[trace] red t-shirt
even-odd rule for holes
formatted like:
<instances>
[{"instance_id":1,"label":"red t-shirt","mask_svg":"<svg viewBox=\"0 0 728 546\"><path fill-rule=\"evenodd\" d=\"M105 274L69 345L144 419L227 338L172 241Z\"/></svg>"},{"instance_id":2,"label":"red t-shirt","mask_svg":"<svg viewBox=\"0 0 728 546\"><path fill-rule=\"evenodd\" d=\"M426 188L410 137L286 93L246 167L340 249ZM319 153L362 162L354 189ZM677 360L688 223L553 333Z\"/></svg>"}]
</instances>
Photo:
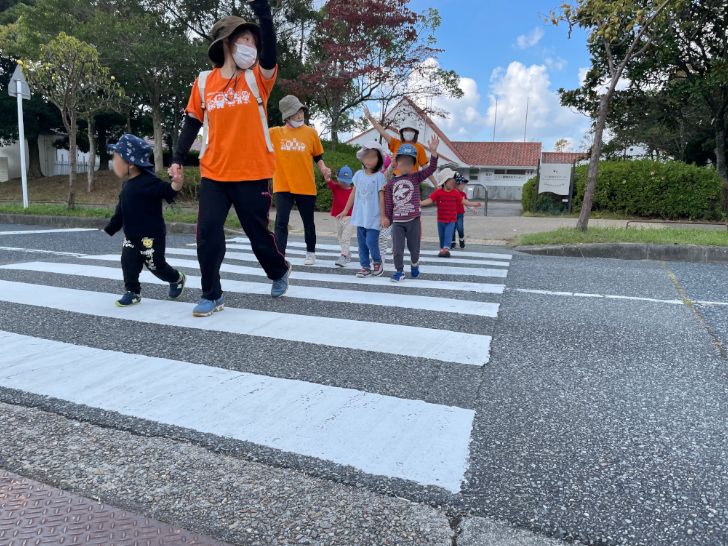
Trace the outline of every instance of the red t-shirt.
<instances>
[{"instance_id":1,"label":"red t-shirt","mask_svg":"<svg viewBox=\"0 0 728 546\"><path fill-rule=\"evenodd\" d=\"M437 222L452 223L457 221L458 205L462 204L463 197L462 193L457 190L447 191L441 188L437 188L429 197L437 206Z\"/></svg>"},{"instance_id":2,"label":"red t-shirt","mask_svg":"<svg viewBox=\"0 0 728 546\"><path fill-rule=\"evenodd\" d=\"M457 214L465 214L465 206L462 201L460 201L457 208ZM464 201L467 197L466 193L458 189L454 190L458 192L462 195Z\"/></svg>"},{"instance_id":3,"label":"red t-shirt","mask_svg":"<svg viewBox=\"0 0 728 546\"><path fill-rule=\"evenodd\" d=\"M330 180L327 184L332 193L332 201L331 216L336 216L342 212L345 208L354 186L350 184L349 189L344 189ZM347 216L351 216L352 214L353 207L352 207Z\"/></svg>"}]
</instances>

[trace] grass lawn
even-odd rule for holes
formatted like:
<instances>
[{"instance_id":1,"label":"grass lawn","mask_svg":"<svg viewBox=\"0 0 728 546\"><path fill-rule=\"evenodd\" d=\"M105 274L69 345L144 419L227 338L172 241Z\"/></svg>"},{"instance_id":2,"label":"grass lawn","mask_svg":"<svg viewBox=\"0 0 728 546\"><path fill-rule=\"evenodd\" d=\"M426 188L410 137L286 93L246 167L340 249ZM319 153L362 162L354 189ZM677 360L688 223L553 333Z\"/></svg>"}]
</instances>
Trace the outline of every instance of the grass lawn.
<instances>
[{"instance_id":1,"label":"grass lawn","mask_svg":"<svg viewBox=\"0 0 728 546\"><path fill-rule=\"evenodd\" d=\"M728 230L712 230L681 228L589 228L585 233L573 228L561 228L554 231L532 234L521 235L515 242L519 245L579 244L584 243L635 243L658 244L687 244L711 246L728 246Z\"/></svg>"}]
</instances>

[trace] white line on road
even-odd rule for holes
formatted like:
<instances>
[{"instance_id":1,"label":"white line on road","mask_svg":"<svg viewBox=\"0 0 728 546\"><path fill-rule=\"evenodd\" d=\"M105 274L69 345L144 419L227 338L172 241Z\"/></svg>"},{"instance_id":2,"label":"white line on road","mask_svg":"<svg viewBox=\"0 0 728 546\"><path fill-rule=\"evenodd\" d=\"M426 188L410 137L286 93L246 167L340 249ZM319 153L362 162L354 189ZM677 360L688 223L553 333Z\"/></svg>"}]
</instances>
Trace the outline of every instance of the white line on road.
<instances>
[{"instance_id":1,"label":"white line on road","mask_svg":"<svg viewBox=\"0 0 728 546\"><path fill-rule=\"evenodd\" d=\"M440 265L451 264L478 265L490 265L502 267L509 267L510 263L506 260L499 261L452 257L448 258L442 258L420 255L420 263L436 263ZM331 267L334 258L338 258L341 254L340 252L321 251L317 250L316 254L317 258L322 258L329 257L331 261L327 264ZM228 244L226 249L233 250L243 250L248 252L252 251L251 245L245 244ZM291 248L286 249L286 255L304 255L308 253L305 249ZM354 250L351 254L353 259L358 260L358 252ZM405 253L405 259L409 260L409 253ZM391 255L387 255L387 260L392 261ZM453 251L453 256L459 255Z\"/></svg>"},{"instance_id":2,"label":"white line on road","mask_svg":"<svg viewBox=\"0 0 728 546\"><path fill-rule=\"evenodd\" d=\"M496 253L478 252L461 250L457 250L457 255L465 257L486 258L509 260L512 258L512 254L502 253ZM315 248L325 250L332 250L336 251L340 250L340 246L333 244L317 244ZM244 237L236 237L227 240L227 242L236 243L241 243L246 244L250 241ZM289 241L287 246L301 248L306 248L305 243L297 241ZM436 250L422 250L420 254L435 256L440 252Z\"/></svg>"},{"instance_id":3,"label":"white line on road","mask_svg":"<svg viewBox=\"0 0 728 546\"><path fill-rule=\"evenodd\" d=\"M362 304L393 308L403 308L470 315L493 318L497 316L499 305L496 303L425 296L415 296L402 294L312 287L291 286L285 296L292 298L355 304ZM0 269L29 271L115 280L123 280L123 274L120 269L86 264L78 264L51 262L32 262L3 265ZM225 280L225 292L232 292L270 296L270 283ZM163 285L168 284L145 270L140 277L141 282ZM201 285L199 276L187 275L187 286L199 289Z\"/></svg>"},{"instance_id":4,"label":"white line on road","mask_svg":"<svg viewBox=\"0 0 728 546\"><path fill-rule=\"evenodd\" d=\"M420 270L425 273L463 277L471 276L478 277L486 277L505 278L508 272L507 269L493 269L469 267L452 267L444 266L422 265ZM229 260L235 260L258 263L258 261L254 254L250 253L232 252L226 252L225 258ZM181 255L186 256L196 256L198 252L194 249L186 248L166 248L167 254ZM332 269L333 265L319 262L311 266L304 266L319 269ZM303 266L305 260L301 258L289 258L286 259L292 264L296 266ZM347 268L353 270L361 268L358 263L349 263Z\"/></svg>"},{"instance_id":5,"label":"white line on road","mask_svg":"<svg viewBox=\"0 0 728 546\"><path fill-rule=\"evenodd\" d=\"M83 257L87 255L78 253L65 252L48 250L40 249L22 248L18 247L8 247L0 246L0 250L12 251L13 252L35 253L57 255L61 256L78 257Z\"/></svg>"},{"instance_id":6,"label":"white line on road","mask_svg":"<svg viewBox=\"0 0 728 546\"><path fill-rule=\"evenodd\" d=\"M502 294L504 290L504 285L496 284L453 281L429 280L420 278L415 280L409 279L405 281L404 286L415 289L470 292L489 294ZM340 284L377 286L394 286L388 278L380 277L358 278L353 275L314 273L294 270L291 276L292 281L299 280ZM223 263L221 267L221 272L228 273L261 277L266 277L265 272L259 267L249 267ZM171 266L199 270L199 263L195 260L191 260L168 257L167 261ZM108 254L106 255L85 255L82 259L93 260L119 262L120 258L118 255ZM227 281L223 279L223 290Z\"/></svg>"},{"instance_id":7,"label":"white line on road","mask_svg":"<svg viewBox=\"0 0 728 546\"><path fill-rule=\"evenodd\" d=\"M370 474L399 478L458 492L467 466L468 448L474 415L472 410L445 406L305 382L244 373L191 363L104 350L4 332L0 332L0 384L6 387L139 418L234 439L351 466Z\"/></svg>"},{"instance_id":8,"label":"white line on road","mask_svg":"<svg viewBox=\"0 0 728 546\"><path fill-rule=\"evenodd\" d=\"M507 291L533 294L565 297L586 298L621 300L637 301L675 305L683 305L684 301L677 299L671 300L640 297L618 295L602 294L585 293L561 291L553 291L532 289L512 288L506 288Z\"/></svg>"},{"instance_id":9,"label":"white line on road","mask_svg":"<svg viewBox=\"0 0 728 546\"><path fill-rule=\"evenodd\" d=\"M68 228L66 229L55 229L33 230L2 231L0 231L0 236L7 235L15 235L38 234L61 233L75 233L93 231L100 231L95 228Z\"/></svg>"},{"instance_id":10,"label":"white line on road","mask_svg":"<svg viewBox=\"0 0 728 546\"><path fill-rule=\"evenodd\" d=\"M127 308L114 307L114 294L0 280L0 301L136 322L222 332L389 354L395 354L417 358L426 358L452 363L481 366L488 362L491 336L462 333L455 335L443 335L443 331L435 329L324 317L230 308L206 318L192 317L193 304L149 299L145 299L142 304Z\"/></svg>"}]
</instances>

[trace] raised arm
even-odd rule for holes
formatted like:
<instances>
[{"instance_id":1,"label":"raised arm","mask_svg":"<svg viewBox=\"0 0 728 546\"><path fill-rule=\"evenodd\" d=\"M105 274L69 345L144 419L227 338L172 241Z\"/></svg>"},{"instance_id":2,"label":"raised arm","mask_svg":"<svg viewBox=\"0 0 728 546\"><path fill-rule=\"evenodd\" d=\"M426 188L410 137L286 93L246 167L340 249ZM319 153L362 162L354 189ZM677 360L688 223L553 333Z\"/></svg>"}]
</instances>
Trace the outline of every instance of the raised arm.
<instances>
[{"instance_id":1,"label":"raised arm","mask_svg":"<svg viewBox=\"0 0 728 546\"><path fill-rule=\"evenodd\" d=\"M260 29L261 41L261 51L259 57L259 62L262 74L265 79L270 79L274 76L277 63L277 40L273 24L272 14L268 0L247 0L250 6L257 17Z\"/></svg>"},{"instance_id":2,"label":"raised arm","mask_svg":"<svg viewBox=\"0 0 728 546\"><path fill-rule=\"evenodd\" d=\"M372 115L368 108L364 105L364 114L366 118L385 140L388 144L393 138L386 130Z\"/></svg>"}]
</instances>

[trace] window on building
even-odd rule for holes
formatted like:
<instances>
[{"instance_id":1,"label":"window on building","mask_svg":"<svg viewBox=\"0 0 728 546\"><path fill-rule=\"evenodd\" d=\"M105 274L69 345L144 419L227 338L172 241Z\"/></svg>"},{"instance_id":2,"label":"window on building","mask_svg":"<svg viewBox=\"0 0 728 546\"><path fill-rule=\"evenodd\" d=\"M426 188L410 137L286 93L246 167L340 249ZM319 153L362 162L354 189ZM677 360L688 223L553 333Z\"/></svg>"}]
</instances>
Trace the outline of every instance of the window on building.
<instances>
[{"instance_id":1,"label":"window on building","mask_svg":"<svg viewBox=\"0 0 728 546\"><path fill-rule=\"evenodd\" d=\"M469 171L469 180L472 181L477 181L479 177L479 170L476 168L471 168Z\"/></svg>"}]
</instances>

